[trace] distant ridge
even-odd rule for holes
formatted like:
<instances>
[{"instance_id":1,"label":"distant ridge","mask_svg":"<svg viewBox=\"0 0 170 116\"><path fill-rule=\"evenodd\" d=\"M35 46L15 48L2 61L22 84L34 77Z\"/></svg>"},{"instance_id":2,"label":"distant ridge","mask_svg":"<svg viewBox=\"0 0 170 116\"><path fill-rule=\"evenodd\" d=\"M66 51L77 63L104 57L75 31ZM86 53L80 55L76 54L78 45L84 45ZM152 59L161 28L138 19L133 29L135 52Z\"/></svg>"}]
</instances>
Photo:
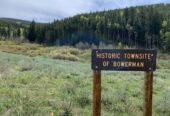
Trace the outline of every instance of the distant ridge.
<instances>
[{"instance_id":1,"label":"distant ridge","mask_svg":"<svg viewBox=\"0 0 170 116\"><path fill-rule=\"evenodd\" d=\"M32 22L30 21L20 19L8 18L0 18L0 21L3 21L7 23L11 23L22 24L28 25Z\"/></svg>"}]
</instances>

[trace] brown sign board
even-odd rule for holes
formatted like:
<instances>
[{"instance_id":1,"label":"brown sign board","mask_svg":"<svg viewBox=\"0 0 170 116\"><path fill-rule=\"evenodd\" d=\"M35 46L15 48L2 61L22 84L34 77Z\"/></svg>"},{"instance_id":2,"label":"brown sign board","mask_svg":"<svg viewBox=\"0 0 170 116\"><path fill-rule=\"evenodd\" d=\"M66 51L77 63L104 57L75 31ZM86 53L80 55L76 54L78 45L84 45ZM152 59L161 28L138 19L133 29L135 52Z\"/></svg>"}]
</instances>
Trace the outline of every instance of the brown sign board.
<instances>
[{"instance_id":1,"label":"brown sign board","mask_svg":"<svg viewBox=\"0 0 170 116\"><path fill-rule=\"evenodd\" d=\"M127 71L155 71L156 69L156 57L157 53L156 50L140 49L93 49L92 52L92 69L95 70L110 70Z\"/></svg>"}]
</instances>

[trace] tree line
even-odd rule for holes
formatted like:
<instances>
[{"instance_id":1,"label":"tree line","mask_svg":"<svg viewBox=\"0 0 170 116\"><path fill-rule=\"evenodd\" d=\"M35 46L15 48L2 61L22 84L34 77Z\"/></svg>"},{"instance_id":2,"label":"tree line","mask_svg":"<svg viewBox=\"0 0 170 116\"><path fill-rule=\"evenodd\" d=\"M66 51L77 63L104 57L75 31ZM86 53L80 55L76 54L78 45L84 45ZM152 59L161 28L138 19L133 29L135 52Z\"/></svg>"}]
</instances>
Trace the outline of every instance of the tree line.
<instances>
[{"instance_id":1,"label":"tree line","mask_svg":"<svg viewBox=\"0 0 170 116\"><path fill-rule=\"evenodd\" d=\"M25 38L26 38L31 42L36 42L42 44L52 45L61 44L70 45L74 45L80 42L88 43L90 45L94 44L99 46L100 40L116 45L119 43L132 47L134 46L136 47L151 48L157 48L161 49L165 51L170 51L170 4L157 4L155 5L149 5L133 7L128 8L111 10L107 11L89 13L76 15L77 16L70 17L60 20L54 20L52 23L44 24L37 23L34 21L31 22L29 27L15 28L15 31L18 36L21 31ZM0 30L0 36L4 35L5 30ZM6 29L7 33L9 30Z\"/></svg>"}]
</instances>

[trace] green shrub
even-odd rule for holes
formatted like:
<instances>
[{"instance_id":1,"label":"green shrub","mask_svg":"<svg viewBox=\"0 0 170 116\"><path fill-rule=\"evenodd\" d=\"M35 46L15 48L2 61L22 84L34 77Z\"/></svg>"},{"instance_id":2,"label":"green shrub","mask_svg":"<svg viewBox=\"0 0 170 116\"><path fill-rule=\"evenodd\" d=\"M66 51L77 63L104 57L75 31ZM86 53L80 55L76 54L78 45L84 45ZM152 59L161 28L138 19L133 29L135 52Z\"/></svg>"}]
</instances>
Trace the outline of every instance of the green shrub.
<instances>
[{"instance_id":1,"label":"green shrub","mask_svg":"<svg viewBox=\"0 0 170 116\"><path fill-rule=\"evenodd\" d=\"M59 116L73 116L71 107L72 105L71 101L67 99L63 98L62 97L61 110L60 112L59 110Z\"/></svg>"},{"instance_id":2,"label":"green shrub","mask_svg":"<svg viewBox=\"0 0 170 116\"><path fill-rule=\"evenodd\" d=\"M86 92L88 91L80 91L78 97L76 99L78 103L81 107L84 107L90 104L90 100L88 95L90 95Z\"/></svg>"},{"instance_id":3,"label":"green shrub","mask_svg":"<svg viewBox=\"0 0 170 116\"><path fill-rule=\"evenodd\" d=\"M73 61L78 61L80 59L76 56L71 54L69 54L55 53L51 53L49 56L54 59L66 60Z\"/></svg>"},{"instance_id":4,"label":"green shrub","mask_svg":"<svg viewBox=\"0 0 170 116\"><path fill-rule=\"evenodd\" d=\"M32 70L33 67L32 64L28 63L24 63L26 64L22 64L20 68L20 71L27 71Z\"/></svg>"},{"instance_id":5,"label":"green shrub","mask_svg":"<svg viewBox=\"0 0 170 116\"><path fill-rule=\"evenodd\" d=\"M82 53L81 52L79 49L73 48L71 48L67 51L71 54L77 56Z\"/></svg>"},{"instance_id":6,"label":"green shrub","mask_svg":"<svg viewBox=\"0 0 170 116\"><path fill-rule=\"evenodd\" d=\"M62 91L67 94L71 94L71 95L75 94L76 90L75 84L74 86L72 83L67 83L69 82L65 83L62 85L62 89L64 89Z\"/></svg>"},{"instance_id":7,"label":"green shrub","mask_svg":"<svg viewBox=\"0 0 170 116\"><path fill-rule=\"evenodd\" d=\"M114 96L112 96L108 93L106 94L104 94L101 101L104 106L104 109L108 110L106 111L111 111L113 106L113 100L112 102L113 97Z\"/></svg>"},{"instance_id":8,"label":"green shrub","mask_svg":"<svg viewBox=\"0 0 170 116\"><path fill-rule=\"evenodd\" d=\"M165 91L167 92L164 92L163 96L157 101L156 106L156 112L161 116L170 116L170 96L169 98L170 94L170 91Z\"/></svg>"}]
</instances>

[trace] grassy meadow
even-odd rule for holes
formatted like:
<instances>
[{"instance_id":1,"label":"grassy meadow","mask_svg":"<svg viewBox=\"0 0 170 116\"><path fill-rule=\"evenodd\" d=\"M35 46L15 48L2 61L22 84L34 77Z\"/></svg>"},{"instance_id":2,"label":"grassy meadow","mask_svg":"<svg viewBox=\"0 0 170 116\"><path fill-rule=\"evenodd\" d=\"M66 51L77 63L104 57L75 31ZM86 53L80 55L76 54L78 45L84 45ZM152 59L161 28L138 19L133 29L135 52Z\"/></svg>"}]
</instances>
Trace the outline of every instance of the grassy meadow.
<instances>
[{"instance_id":1,"label":"grassy meadow","mask_svg":"<svg viewBox=\"0 0 170 116\"><path fill-rule=\"evenodd\" d=\"M92 116L92 74L90 58L91 50L84 50L68 47L48 47L36 44L22 43L16 43L9 41L0 41L0 115L5 116L49 116L52 111L55 116ZM142 116L143 104L143 94L144 72L133 72L103 71L102 74L102 116ZM153 116L170 116L170 55L158 53L157 65L157 69L154 73L153 102Z\"/></svg>"}]
</instances>

